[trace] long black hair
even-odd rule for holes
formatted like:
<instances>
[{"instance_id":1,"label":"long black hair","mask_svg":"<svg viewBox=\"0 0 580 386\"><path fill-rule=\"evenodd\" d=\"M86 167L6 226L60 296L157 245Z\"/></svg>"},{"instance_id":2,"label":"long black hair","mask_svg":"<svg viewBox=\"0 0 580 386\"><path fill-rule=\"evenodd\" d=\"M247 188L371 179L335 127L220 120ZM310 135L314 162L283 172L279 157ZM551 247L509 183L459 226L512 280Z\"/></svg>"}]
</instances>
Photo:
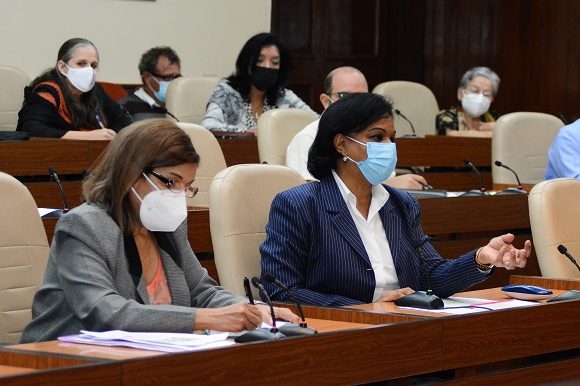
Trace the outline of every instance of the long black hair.
<instances>
[{"instance_id":1,"label":"long black hair","mask_svg":"<svg viewBox=\"0 0 580 386\"><path fill-rule=\"evenodd\" d=\"M79 101L74 98L68 86L64 76L58 69L58 62L62 60L65 64L70 60L73 55L75 50L80 47L90 47L94 48L98 55L98 50L91 41L83 38L73 38L66 41L59 49L56 62L55 67L48 70L32 81L29 88L32 90L41 83L47 81L52 81L57 83L61 90L64 97L66 106L69 110L72 120L71 125L73 129L88 128L101 128L96 116L98 115L104 125L108 127L107 117L104 115L97 92L94 86L90 91L82 93Z\"/></svg>"},{"instance_id":2,"label":"long black hair","mask_svg":"<svg viewBox=\"0 0 580 386\"><path fill-rule=\"evenodd\" d=\"M335 167L338 159L343 156L336 149L334 145L334 137L338 134L349 135L360 132L373 123L383 118L391 117L393 113L392 103L381 95L370 93L354 93L345 96L333 103L324 111L319 122L318 131L312 146L309 151L307 169L315 178L320 179L330 174Z\"/></svg>"},{"instance_id":3,"label":"long black hair","mask_svg":"<svg viewBox=\"0 0 580 386\"><path fill-rule=\"evenodd\" d=\"M235 90L239 92L243 99L247 101L251 84L251 73L255 68L262 48L274 45L277 47L280 53L280 65L278 81L273 86L266 90L266 94L269 104L276 105L277 99L283 95L283 88L286 86L290 70L290 54L287 48L281 44L277 37L269 33L259 33L248 40L245 44L240 52L236 61L236 71L226 79Z\"/></svg>"}]
</instances>

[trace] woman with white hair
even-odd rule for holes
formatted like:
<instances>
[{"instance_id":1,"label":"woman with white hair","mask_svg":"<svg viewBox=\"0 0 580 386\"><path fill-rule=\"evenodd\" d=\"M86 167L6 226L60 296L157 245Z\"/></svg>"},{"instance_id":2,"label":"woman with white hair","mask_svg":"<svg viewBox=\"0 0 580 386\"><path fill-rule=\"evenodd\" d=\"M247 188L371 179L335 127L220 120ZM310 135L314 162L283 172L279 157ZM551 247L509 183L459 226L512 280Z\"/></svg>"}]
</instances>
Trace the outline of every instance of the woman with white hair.
<instances>
[{"instance_id":1,"label":"woman with white hair","mask_svg":"<svg viewBox=\"0 0 580 386\"><path fill-rule=\"evenodd\" d=\"M492 137L495 121L499 115L489 109L490 105L497 95L500 83L500 79L498 75L488 67L474 67L467 71L461 79L457 92L457 97L460 102L461 106L451 108L440 112L436 118L436 126L438 135L482 137Z\"/></svg>"}]
</instances>

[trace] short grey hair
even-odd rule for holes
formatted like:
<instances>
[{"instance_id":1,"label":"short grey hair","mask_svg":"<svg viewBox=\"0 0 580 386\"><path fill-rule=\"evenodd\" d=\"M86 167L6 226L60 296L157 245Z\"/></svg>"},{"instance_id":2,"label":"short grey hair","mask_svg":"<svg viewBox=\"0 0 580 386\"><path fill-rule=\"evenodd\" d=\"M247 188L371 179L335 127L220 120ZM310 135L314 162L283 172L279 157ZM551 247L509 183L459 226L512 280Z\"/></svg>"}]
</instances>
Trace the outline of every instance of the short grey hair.
<instances>
[{"instance_id":1,"label":"short grey hair","mask_svg":"<svg viewBox=\"0 0 580 386\"><path fill-rule=\"evenodd\" d=\"M459 87L463 89L466 88L470 81L479 76L484 77L488 79L492 82L492 90L494 98L497 94L499 89L500 81L500 77L493 71L487 67L473 67L466 72L462 77L460 82Z\"/></svg>"}]
</instances>

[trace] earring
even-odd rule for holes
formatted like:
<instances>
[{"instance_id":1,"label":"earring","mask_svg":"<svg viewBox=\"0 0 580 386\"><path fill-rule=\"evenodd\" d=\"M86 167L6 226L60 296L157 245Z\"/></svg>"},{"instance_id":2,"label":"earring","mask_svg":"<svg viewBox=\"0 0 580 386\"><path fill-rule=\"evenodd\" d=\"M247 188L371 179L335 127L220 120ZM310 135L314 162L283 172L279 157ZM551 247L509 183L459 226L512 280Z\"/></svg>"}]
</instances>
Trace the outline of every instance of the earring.
<instances>
[{"instance_id":1,"label":"earring","mask_svg":"<svg viewBox=\"0 0 580 386\"><path fill-rule=\"evenodd\" d=\"M346 155L342 157L342 158L345 163L348 159L348 158Z\"/></svg>"}]
</instances>

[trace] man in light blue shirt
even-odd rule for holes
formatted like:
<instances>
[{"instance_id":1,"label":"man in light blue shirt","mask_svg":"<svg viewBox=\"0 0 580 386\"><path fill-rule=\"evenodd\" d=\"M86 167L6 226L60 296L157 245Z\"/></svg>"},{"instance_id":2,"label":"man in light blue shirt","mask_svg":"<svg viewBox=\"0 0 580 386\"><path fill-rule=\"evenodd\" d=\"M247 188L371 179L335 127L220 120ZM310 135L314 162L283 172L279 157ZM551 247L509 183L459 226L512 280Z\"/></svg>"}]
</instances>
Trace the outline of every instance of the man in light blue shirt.
<instances>
[{"instance_id":1,"label":"man in light blue shirt","mask_svg":"<svg viewBox=\"0 0 580 386\"><path fill-rule=\"evenodd\" d=\"M558 178L573 178L580 179L580 118L573 123L560 128L553 142L548 151L548 163L546 168L544 177L546 180Z\"/></svg>"}]
</instances>

